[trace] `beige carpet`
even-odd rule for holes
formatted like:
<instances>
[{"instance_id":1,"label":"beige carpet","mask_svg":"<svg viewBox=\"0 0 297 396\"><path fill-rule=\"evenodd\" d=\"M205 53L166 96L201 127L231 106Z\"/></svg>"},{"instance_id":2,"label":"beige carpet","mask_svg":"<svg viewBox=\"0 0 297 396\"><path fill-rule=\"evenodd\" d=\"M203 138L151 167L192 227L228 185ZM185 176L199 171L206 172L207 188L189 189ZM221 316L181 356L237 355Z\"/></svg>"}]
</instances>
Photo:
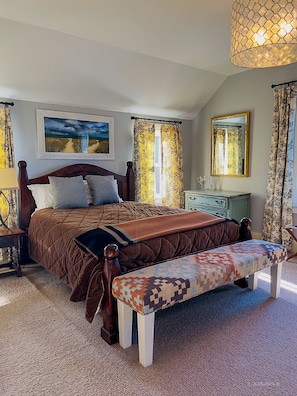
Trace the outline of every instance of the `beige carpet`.
<instances>
[{"instance_id":1,"label":"beige carpet","mask_svg":"<svg viewBox=\"0 0 297 396\"><path fill-rule=\"evenodd\" d=\"M154 364L146 369L139 366L137 344L124 351L118 345L108 346L100 337L101 317L97 316L91 326L84 318L84 303L71 303L69 299L70 291L53 276L38 266L25 267L23 278L9 277L0 279L0 396L7 396L67 396L110 395L114 396L153 395L215 395L225 396L268 395L283 395L296 396L297 390L297 263L284 263L283 276L284 282L279 300L269 298L269 284L263 280L259 280L258 290L252 292L229 285L158 313L156 317Z\"/></svg>"}]
</instances>

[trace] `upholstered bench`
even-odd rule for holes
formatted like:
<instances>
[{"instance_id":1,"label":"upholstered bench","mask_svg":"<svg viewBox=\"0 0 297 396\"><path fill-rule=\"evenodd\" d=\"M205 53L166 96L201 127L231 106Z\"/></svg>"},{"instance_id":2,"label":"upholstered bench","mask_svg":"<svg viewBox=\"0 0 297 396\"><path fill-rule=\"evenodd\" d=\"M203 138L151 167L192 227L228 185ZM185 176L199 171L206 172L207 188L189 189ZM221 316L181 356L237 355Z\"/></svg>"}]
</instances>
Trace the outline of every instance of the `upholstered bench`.
<instances>
[{"instance_id":1,"label":"upholstered bench","mask_svg":"<svg viewBox=\"0 0 297 396\"><path fill-rule=\"evenodd\" d=\"M132 345L132 316L133 310L137 312L139 359L142 366L146 367L152 364L153 356L154 322L155 312L187 300L211 290L249 275L248 286L253 291L257 286L257 272L265 268L271 267L271 297L275 298L279 297L282 263L287 257L287 249L281 245L259 240L248 240L175 259L131 272L115 277L112 284L112 294L117 299L119 334L119 343L124 349Z\"/></svg>"}]
</instances>

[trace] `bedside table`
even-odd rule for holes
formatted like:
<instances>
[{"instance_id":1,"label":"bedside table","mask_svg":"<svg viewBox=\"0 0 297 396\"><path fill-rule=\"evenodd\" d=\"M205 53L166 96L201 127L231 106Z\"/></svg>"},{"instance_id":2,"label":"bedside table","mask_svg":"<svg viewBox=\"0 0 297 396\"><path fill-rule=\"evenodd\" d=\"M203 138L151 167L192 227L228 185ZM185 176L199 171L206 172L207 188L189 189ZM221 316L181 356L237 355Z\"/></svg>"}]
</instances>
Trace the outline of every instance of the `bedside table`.
<instances>
[{"instance_id":1,"label":"bedside table","mask_svg":"<svg viewBox=\"0 0 297 396\"><path fill-rule=\"evenodd\" d=\"M25 233L24 231L18 228L14 228L8 229L4 228L0 228L0 249L9 248L9 261L4 263L0 263L0 277L9 275L13 275L22 276L20 264L20 249ZM14 255L13 248L14 247L16 251ZM6 270L1 270L4 268L9 268Z\"/></svg>"}]
</instances>

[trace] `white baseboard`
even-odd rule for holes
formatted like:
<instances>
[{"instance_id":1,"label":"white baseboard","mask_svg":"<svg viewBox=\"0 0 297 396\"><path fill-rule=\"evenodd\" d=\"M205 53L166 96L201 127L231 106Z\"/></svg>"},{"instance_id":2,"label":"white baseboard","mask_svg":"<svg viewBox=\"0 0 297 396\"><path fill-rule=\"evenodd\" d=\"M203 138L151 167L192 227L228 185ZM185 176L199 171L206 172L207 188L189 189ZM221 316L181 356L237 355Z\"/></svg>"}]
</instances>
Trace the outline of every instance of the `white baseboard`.
<instances>
[{"instance_id":1,"label":"white baseboard","mask_svg":"<svg viewBox=\"0 0 297 396\"><path fill-rule=\"evenodd\" d=\"M261 233L253 232L252 233L253 240L254 239L262 240L262 234Z\"/></svg>"}]
</instances>

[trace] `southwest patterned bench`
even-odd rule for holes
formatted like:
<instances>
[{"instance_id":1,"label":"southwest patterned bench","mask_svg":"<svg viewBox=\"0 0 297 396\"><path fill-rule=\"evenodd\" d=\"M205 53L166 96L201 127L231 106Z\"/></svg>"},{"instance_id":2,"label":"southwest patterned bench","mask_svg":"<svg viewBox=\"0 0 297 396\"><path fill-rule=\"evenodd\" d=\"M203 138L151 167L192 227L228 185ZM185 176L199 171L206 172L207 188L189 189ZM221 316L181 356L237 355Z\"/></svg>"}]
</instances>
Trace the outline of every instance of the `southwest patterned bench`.
<instances>
[{"instance_id":1,"label":"southwest patterned bench","mask_svg":"<svg viewBox=\"0 0 297 396\"><path fill-rule=\"evenodd\" d=\"M257 271L271 267L271 297L278 298L280 291L280 284L282 264L287 258L287 249L281 245L259 240L248 240L175 259L118 276L113 279L112 288L112 294L117 299L119 331L119 343L124 349L132 345L132 316L133 310L137 312L139 359L142 366L146 367L152 364L153 356L154 322L155 312L187 300L218 287L245 277L249 275L248 286L253 291L257 286Z\"/></svg>"}]
</instances>

